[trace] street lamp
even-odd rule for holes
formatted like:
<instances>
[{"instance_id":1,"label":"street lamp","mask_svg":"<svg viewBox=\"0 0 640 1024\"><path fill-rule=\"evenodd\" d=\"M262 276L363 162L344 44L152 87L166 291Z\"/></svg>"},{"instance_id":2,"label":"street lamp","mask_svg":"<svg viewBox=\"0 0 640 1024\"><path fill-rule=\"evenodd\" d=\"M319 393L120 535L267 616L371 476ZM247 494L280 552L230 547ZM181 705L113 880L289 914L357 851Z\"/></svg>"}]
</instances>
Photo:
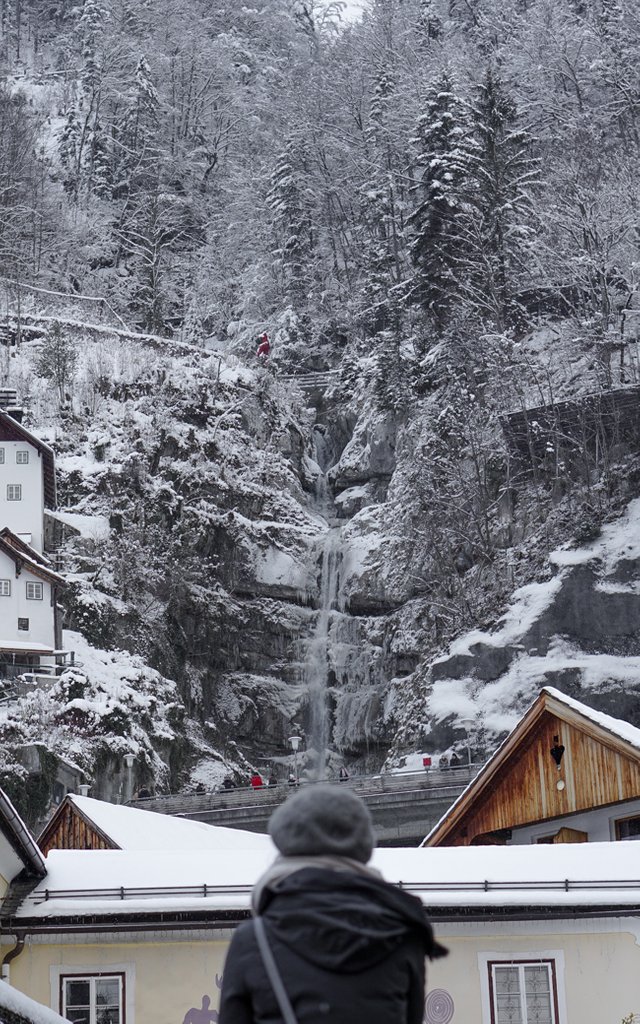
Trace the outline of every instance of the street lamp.
<instances>
[{"instance_id":1,"label":"street lamp","mask_svg":"<svg viewBox=\"0 0 640 1024\"><path fill-rule=\"evenodd\" d=\"M135 755L131 753L124 754L124 759L127 771L127 782L125 803L129 803L132 797L133 789L132 770L135 759Z\"/></svg>"},{"instance_id":2,"label":"street lamp","mask_svg":"<svg viewBox=\"0 0 640 1024\"><path fill-rule=\"evenodd\" d=\"M298 775L298 758L297 760L299 746L302 739L299 735L289 736L288 741L293 749L294 757L294 773L297 786L299 780Z\"/></svg>"},{"instance_id":3,"label":"street lamp","mask_svg":"<svg viewBox=\"0 0 640 1024\"><path fill-rule=\"evenodd\" d=\"M466 734L468 759L468 764L471 765L470 733L475 724L475 720L467 717L460 720L460 723Z\"/></svg>"}]
</instances>

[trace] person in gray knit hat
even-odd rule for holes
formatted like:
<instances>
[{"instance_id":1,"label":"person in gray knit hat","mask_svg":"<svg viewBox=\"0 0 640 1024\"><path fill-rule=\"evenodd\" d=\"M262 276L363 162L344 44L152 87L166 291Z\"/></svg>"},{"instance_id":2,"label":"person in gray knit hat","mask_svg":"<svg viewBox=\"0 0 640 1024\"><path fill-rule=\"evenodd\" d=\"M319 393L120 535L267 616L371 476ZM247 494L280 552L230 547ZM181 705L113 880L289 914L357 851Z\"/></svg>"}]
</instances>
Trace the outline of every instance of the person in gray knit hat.
<instances>
[{"instance_id":1,"label":"person in gray knit hat","mask_svg":"<svg viewBox=\"0 0 640 1024\"><path fill-rule=\"evenodd\" d=\"M424 1012L425 957L436 958L448 952L435 939L422 904L415 897L384 881L378 871L368 865L374 846L373 826L367 806L350 790L324 785L309 785L279 807L271 817L268 830L280 854L255 885L252 896L254 919L239 926L231 943L224 969L219 1024L421 1024ZM284 1002L276 993L278 985L266 963L271 955L285 992Z\"/></svg>"}]
</instances>

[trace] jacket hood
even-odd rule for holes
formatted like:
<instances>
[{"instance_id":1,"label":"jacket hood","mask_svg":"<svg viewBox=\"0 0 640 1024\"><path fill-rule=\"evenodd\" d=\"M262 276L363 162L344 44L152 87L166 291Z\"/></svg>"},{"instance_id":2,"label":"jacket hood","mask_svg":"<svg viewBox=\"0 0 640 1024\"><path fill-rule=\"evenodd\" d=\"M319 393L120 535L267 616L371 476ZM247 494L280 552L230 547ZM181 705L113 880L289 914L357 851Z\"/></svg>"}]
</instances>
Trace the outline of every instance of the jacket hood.
<instances>
[{"instance_id":1,"label":"jacket hood","mask_svg":"<svg viewBox=\"0 0 640 1024\"><path fill-rule=\"evenodd\" d=\"M380 879L350 873L312 868L304 868L270 884L262 891L258 909L268 923L270 933L280 942L317 967L341 974L355 973L374 966L392 953L402 942L411 937L424 945L424 954L432 959L446 954L447 950L435 941L425 910L418 899Z\"/></svg>"}]
</instances>

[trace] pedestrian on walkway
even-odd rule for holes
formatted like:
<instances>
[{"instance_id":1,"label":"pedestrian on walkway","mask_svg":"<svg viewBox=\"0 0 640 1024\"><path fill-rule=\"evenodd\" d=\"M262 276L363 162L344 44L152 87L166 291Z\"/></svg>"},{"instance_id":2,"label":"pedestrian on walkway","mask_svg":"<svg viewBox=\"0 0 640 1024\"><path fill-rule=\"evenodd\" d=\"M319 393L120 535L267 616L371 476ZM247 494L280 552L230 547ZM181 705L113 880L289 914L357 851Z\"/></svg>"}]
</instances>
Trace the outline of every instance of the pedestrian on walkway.
<instances>
[{"instance_id":1,"label":"pedestrian on walkway","mask_svg":"<svg viewBox=\"0 0 640 1024\"><path fill-rule=\"evenodd\" d=\"M371 818L365 804L349 789L318 785L302 789L277 809L270 819L269 832L280 854L254 887L252 898L253 919L238 926L230 946L224 970L219 1024L408 1024L422 1024L424 1013L425 957L436 958L448 952L436 940L422 904L416 897L384 881L379 872L367 865L374 846Z\"/></svg>"}]
</instances>

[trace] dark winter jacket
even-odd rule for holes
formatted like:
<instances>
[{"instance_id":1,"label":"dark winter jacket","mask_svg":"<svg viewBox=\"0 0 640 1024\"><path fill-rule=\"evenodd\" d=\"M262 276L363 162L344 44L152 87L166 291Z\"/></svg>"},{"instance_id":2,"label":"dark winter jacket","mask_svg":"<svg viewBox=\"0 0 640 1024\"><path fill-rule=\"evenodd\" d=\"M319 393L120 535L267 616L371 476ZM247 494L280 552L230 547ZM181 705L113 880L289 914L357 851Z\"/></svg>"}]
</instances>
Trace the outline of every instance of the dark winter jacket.
<instances>
[{"instance_id":1,"label":"dark winter jacket","mask_svg":"<svg viewBox=\"0 0 640 1024\"><path fill-rule=\"evenodd\" d=\"M263 917L269 942L299 1024L422 1024L424 1010L425 958L444 955L446 950L436 942L423 907L416 898L378 878L311 867L300 870L263 889L258 910ZM220 1024L282 1024L282 1017L256 943L253 921L247 921L237 928L228 953L223 976Z\"/></svg>"}]
</instances>

